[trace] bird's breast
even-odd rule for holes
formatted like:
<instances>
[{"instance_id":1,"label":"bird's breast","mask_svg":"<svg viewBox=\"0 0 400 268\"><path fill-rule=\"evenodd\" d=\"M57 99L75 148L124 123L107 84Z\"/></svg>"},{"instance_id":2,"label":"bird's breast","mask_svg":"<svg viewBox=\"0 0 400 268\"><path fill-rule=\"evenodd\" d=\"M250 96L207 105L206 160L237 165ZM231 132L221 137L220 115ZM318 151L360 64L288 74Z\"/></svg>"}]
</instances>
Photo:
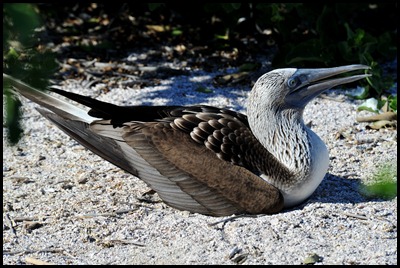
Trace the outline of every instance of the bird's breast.
<instances>
[{"instance_id":1,"label":"bird's breast","mask_svg":"<svg viewBox=\"0 0 400 268\"><path fill-rule=\"evenodd\" d=\"M321 140L319 136L312 131L308 129L307 134L309 136L310 144L310 166L309 171L304 178L300 178L296 184L295 184L287 190L283 190L282 193L284 197L284 207L292 207L301 203L311 196L316 189L319 185L324 177L328 169L329 163L329 154L325 143Z\"/></svg>"}]
</instances>

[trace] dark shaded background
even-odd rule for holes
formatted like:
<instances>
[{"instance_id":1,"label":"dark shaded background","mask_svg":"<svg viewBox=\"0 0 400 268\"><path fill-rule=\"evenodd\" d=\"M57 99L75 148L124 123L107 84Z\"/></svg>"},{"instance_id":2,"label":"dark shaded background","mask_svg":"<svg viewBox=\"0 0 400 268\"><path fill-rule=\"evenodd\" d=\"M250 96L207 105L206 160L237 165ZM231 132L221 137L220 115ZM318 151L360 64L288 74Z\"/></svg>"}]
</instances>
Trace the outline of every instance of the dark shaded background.
<instances>
[{"instance_id":1,"label":"dark shaded background","mask_svg":"<svg viewBox=\"0 0 400 268\"><path fill-rule=\"evenodd\" d=\"M247 60L255 54L268 52L271 47L277 48L272 67L293 65L297 67L310 66L322 66L347 64L351 61L358 60L369 61L361 57L368 53L376 60L392 60L397 54L396 38L397 32L397 3L270 3L266 4L254 3L184 3L151 4L147 3L100 3L96 4L84 3L38 4L39 13L43 17L48 36L53 42L58 43L64 38L75 36L97 40L96 44L86 44L86 50L81 52L83 57L89 57L101 52L105 58L116 56L121 50L144 49L156 49L163 45L173 46L183 44L187 49L184 53L172 55L178 57L201 56L220 51L238 50L236 61ZM71 44L73 48L82 48L83 44L76 37ZM348 31L364 32L353 40ZM153 25L165 26L163 31L148 27ZM298 62L293 59L300 56Z\"/></svg>"},{"instance_id":2,"label":"dark shaded background","mask_svg":"<svg viewBox=\"0 0 400 268\"><path fill-rule=\"evenodd\" d=\"M48 79L59 82L70 78L87 79L88 74L96 76L105 82L117 79L116 72L125 75L139 77L145 87L157 79L184 74L191 70L199 69L207 71L223 70L229 67L237 67L240 73L234 82L250 84L261 74L273 68L288 67L328 67L359 63L371 66L372 77L359 83L367 90L362 98L374 97L378 99L391 93L389 90L397 80L397 3L187 3L73 3L3 4L3 72L16 77L38 88L44 88L49 84ZM18 115L18 104L6 91L9 114ZM161 65L167 62L174 63L177 69L156 68L152 73L143 71L144 67ZM147 54L145 58L134 61L125 60L134 52ZM19 116L13 116L7 119L6 125L15 125ZM231 81L229 76L227 80L216 78L218 85L223 86ZM94 70L88 70L96 62L103 66ZM390 104L397 108L397 102Z\"/></svg>"}]
</instances>

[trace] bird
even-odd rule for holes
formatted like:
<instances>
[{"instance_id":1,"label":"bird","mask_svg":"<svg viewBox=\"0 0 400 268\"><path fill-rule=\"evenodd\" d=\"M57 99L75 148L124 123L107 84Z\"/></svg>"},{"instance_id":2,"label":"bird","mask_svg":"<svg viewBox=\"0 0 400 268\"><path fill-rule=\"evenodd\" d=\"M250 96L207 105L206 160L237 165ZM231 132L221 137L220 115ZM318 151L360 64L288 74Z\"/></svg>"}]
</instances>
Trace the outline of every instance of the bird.
<instances>
[{"instance_id":1,"label":"bird","mask_svg":"<svg viewBox=\"0 0 400 268\"><path fill-rule=\"evenodd\" d=\"M247 104L247 115L229 109L203 105L181 106L119 106L53 87L48 91L38 90L15 78L3 73L3 80L10 85L12 91L23 96L39 105L36 110L59 128L89 150L120 168L144 181L168 205L177 209L217 217L244 214L274 214L302 203L310 197L324 178L329 166L329 153L323 140L304 123L303 112L309 102L328 89L365 78L371 75L365 71L371 68L365 65L354 64L336 67L303 69L293 68L274 69L260 76L250 91ZM349 72L364 70L361 74L348 75ZM86 108L81 108L72 102L81 103Z\"/></svg>"}]
</instances>

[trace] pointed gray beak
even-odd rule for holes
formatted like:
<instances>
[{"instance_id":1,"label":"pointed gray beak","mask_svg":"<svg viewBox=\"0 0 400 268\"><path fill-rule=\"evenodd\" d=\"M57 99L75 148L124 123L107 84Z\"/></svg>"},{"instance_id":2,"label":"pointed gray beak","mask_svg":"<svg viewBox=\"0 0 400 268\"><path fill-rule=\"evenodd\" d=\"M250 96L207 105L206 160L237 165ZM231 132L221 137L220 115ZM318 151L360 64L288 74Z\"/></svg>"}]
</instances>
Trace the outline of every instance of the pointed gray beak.
<instances>
[{"instance_id":1,"label":"pointed gray beak","mask_svg":"<svg viewBox=\"0 0 400 268\"><path fill-rule=\"evenodd\" d=\"M290 91L285 99L287 103L297 107L303 108L311 100L323 92L336 86L352 82L371 76L371 74L362 74L345 77L326 79L333 76L344 73L357 70L367 70L371 68L368 66L358 64L360 65L350 65L330 68L312 69L299 69L288 79L287 84Z\"/></svg>"}]
</instances>

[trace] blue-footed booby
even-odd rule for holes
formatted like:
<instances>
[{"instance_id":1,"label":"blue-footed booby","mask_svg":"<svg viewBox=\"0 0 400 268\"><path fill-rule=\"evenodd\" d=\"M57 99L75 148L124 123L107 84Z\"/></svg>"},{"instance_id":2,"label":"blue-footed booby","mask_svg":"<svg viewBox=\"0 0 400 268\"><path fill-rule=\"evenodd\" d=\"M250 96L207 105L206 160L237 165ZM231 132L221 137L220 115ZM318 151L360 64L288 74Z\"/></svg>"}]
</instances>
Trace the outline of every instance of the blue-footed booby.
<instances>
[{"instance_id":1,"label":"blue-footed booby","mask_svg":"<svg viewBox=\"0 0 400 268\"><path fill-rule=\"evenodd\" d=\"M58 89L52 91L78 103L85 105L88 109L83 109L50 93L38 90L4 73L2 78L9 83L13 89L44 108L36 108L40 113L85 147L106 160L143 180L151 188L156 191L165 203L177 209L215 216L226 216L234 214L270 214L279 212L285 207L290 207L300 204L314 192L326 174L329 163L328 151L324 142L303 122L303 111L307 104L314 98L326 90L336 86L366 78L369 74L358 74L350 76L331 78L334 76L351 71L370 69L364 65L350 65L341 67L312 69L300 69L290 68L273 70L261 76L254 85L250 93L247 106L247 115L223 108L218 108L204 105L186 106L119 106Z\"/></svg>"}]
</instances>

